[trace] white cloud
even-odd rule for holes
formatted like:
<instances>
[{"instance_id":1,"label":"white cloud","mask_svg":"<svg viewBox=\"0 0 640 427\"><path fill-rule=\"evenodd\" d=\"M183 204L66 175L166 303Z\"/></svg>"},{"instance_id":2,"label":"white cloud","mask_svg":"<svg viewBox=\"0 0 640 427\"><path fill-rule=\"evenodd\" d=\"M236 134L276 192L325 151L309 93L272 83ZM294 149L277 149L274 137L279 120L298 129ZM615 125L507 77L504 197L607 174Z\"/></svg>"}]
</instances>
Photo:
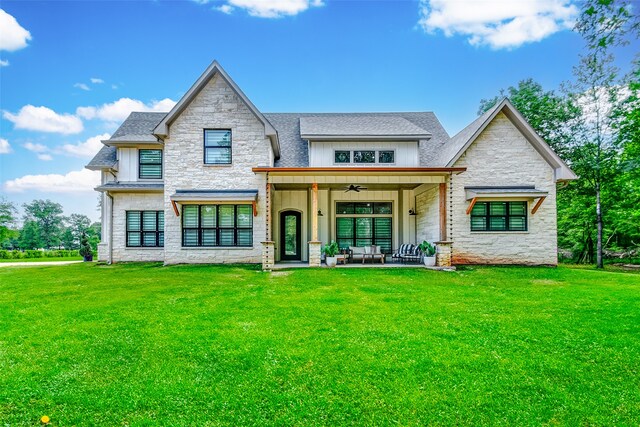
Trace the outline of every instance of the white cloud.
<instances>
[{"instance_id":1,"label":"white cloud","mask_svg":"<svg viewBox=\"0 0 640 427\"><path fill-rule=\"evenodd\" d=\"M104 83L104 81L103 79L92 77L94 78L90 78L91 83L96 84L100 84Z\"/></svg>"},{"instance_id":2,"label":"white cloud","mask_svg":"<svg viewBox=\"0 0 640 427\"><path fill-rule=\"evenodd\" d=\"M12 149L10 144L8 140L3 138L0 138L0 154L8 154L12 152Z\"/></svg>"},{"instance_id":3,"label":"white cloud","mask_svg":"<svg viewBox=\"0 0 640 427\"><path fill-rule=\"evenodd\" d=\"M85 91L90 91L91 89L84 83L76 83L75 82L74 87L81 89Z\"/></svg>"},{"instance_id":4,"label":"white cloud","mask_svg":"<svg viewBox=\"0 0 640 427\"><path fill-rule=\"evenodd\" d=\"M3 117L8 120L14 123L15 128L36 131L66 134L74 134L83 131L83 122L77 117L70 114L59 114L52 110L44 106L36 107L32 105L27 105L22 107L17 114L6 111L3 112Z\"/></svg>"},{"instance_id":5,"label":"white cloud","mask_svg":"<svg viewBox=\"0 0 640 427\"><path fill-rule=\"evenodd\" d=\"M49 193L92 193L94 188L100 184L100 172L83 169L79 171L72 171L63 175L59 174L28 175L4 182L3 187L6 192L19 193L26 191L39 191Z\"/></svg>"},{"instance_id":6,"label":"white cloud","mask_svg":"<svg viewBox=\"0 0 640 427\"><path fill-rule=\"evenodd\" d=\"M100 106L79 107L76 111L77 115L86 119L98 119L110 122L118 122L124 120L132 111L145 112L168 112L177 103L168 98L158 101L153 101L147 104L139 100L128 98L120 98L119 100Z\"/></svg>"},{"instance_id":7,"label":"white cloud","mask_svg":"<svg viewBox=\"0 0 640 427\"><path fill-rule=\"evenodd\" d=\"M31 151L35 153L43 153L49 151L48 147L42 144L36 143L28 142L24 144L23 143L23 147L30 151Z\"/></svg>"},{"instance_id":8,"label":"white cloud","mask_svg":"<svg viewBox=\"0 0 640 427\"><path fill-rule=\"evenodd\" d=\"M21 26L13 16L0 9L0 50L13 51L27 47L29 40L31 40L31 33Z\"/></svg>"},{"instance_id":9,"label":"white cloud","mask_svg":"<svg viewBox=\"0 0 640 427\"><path fill-rule=\"evenodd\" d=\"M434 33L439 30L449 37L456 35L466 36L470 44L476 46L486 45L494 49L515 48L527 43L539 41L559 31L572 28L579 9L568 0L534 0L516 1L494 0L420 0L420 16L419 25L428 33Z\"/></svg>"},{"instance_id":10,"label":"white cloud","mask_svg":"<svg viewBox=\"0 0 640 427\"><path fill-rule=\"evenodd\" d=\"M38 154L37 157L40 160L46 161L50 161L54 159L53 158L51 155L47 154Z\"/></svg>"},{"instance_id":11,"label":"white cloud","mask_svg":"<svg viewBox=\"0 0 640 427\"><path fill-rule=\"evenodd\" d=\"M88 138L86 141L75 144L65 144L58 148L60 152L66 155L77 157L84 157L89 158L93 156L101 149L103 145L101 141L109 138L110 134L107 133Z\"/></svg>"},{"instance_id":12,"label":"white cloud","mask_svg":"<svg viewBox=\"0 0 640 427\"><path fill-rule=\"evenodd\" d=\"M116 89L118 89L118 86L116 84L112 84L111 87L111 88L115 90Z\"/></svg>"},{"instance_id":13,"label":"white cloud","mask_svg":"<svg viewBox=\"0 0 640 427\"><path fill-rule=\"evenodd\" d=\"M252 16L264 18L277 18L285 16L291 16L296 15L312 7L317 7L325 5L322 0L225 0L224 4L214 9L227 14L232 13L235 8L246 10ZM206 4L211 0L195 0L197 3Z\"/></svg>"},{"instance_id":14,"label":"white cloud","mask_svg":"<svg viewBox=\"0 0 640 427\"><path fill-rule=\"evenodd\" d=\"M217 7L216 10L226 14L230 14L233 12L234 8L231 6L227 4L224 4L224 5Z\"/></svg>"},{"instance_id":15,"label":"white cloud","mask_svg":"<svg viewBox=\"0 0 640 427\"><path fill-rule=\"evenodd\" d=\"M4 60L0 59L0 67L7 66L9 65L9 61L8 60Z\"/></svg>"}]
</instances>

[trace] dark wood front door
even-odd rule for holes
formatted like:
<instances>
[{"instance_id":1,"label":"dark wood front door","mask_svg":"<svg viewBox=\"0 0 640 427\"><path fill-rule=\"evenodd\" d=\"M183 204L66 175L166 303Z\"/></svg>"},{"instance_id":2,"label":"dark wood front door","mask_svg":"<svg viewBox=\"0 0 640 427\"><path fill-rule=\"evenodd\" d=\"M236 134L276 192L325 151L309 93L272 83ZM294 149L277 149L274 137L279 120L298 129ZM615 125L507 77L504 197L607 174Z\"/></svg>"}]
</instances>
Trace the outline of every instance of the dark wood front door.
<instances>
[{"instance_id":1,"label":"dark wood front door","mask_svg":"<svg viewBox=\"0 0 640 427\"><path fill-rule=\"evenodd\" d=\"M301 236L301 213L296 211L284 211L280 213L280 260L301 260L301 249L302 245Z\"/></svg>"}]
</instances>

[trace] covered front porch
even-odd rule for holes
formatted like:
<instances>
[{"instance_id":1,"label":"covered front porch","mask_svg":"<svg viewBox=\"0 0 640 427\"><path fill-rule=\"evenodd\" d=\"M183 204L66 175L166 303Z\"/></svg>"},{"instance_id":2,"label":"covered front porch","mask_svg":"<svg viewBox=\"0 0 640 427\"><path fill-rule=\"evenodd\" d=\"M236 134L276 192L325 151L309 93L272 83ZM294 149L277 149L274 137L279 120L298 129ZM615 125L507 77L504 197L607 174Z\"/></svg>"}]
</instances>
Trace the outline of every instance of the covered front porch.
<instances>
[{"instance_id":1,"label":"covered front porch","mask_svg":"<svg viewBox=\"0 0 640 427\"><path fill-rule=\"evenodd\" d=\"M263 243L263 269L270 270L277 266L292 267L305 265L318 267L322 264L321 247L335 240L343 253L349 254L350 249L376 245L384 256L386 266L393 265L400 260L393 257L404 244L416 244L426 240L437 245L436 264L441 267L450 266L451 242L447 241L449 228L447 211L451 180L453 176L465 170L460 168L370 168L335 168L254 168L254 172L266 175L266 204L267 214L266 235ZM364 265L381 264L379 259L366 260Z\"/></svg>"}]
</instances>

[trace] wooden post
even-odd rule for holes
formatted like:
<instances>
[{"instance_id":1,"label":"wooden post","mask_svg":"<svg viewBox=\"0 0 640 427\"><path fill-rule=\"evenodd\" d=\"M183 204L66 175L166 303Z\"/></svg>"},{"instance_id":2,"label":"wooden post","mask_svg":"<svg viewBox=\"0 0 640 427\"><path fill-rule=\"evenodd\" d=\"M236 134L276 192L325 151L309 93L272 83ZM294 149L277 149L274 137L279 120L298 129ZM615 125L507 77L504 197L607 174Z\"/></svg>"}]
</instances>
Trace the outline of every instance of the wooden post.
<instances>
[{"instance_id":1,"label":"wooden post","mask_svg":"<svg viewBox=\"0 0 640 427\"><path fill-rule=\"evenodd\" d=\"M440 241L447 241L447 224L446 219L447 215L446 200L446 192L447 188L446 183L439 183L439 205Z\"/></svg>"},{"instance_id":2,"label":"wooden post","mask_svg":"<svg viewBox=\"0 0 640 427\"><path fill-rule=\"evenodd\" d=\"M318 210L318 185L315 181L312 185L312 204L311 215L312 219L311 223L312 227L311 240L315 242L318 241L318 218L317 214Z\"/></svg>"},{"instance_id":3,"label":"wooden post","mask_svg":"<svg viewBox=\"0 0 640 427\"><path fill-rule=\"evenodd\" d=\"M271 241L272 232L271 227L272 229L271 218L271 185L268 174L266 175L267 181L266 186L265 207L266 237L266 241L269 242Z\"/></svg>"}]
</instances>

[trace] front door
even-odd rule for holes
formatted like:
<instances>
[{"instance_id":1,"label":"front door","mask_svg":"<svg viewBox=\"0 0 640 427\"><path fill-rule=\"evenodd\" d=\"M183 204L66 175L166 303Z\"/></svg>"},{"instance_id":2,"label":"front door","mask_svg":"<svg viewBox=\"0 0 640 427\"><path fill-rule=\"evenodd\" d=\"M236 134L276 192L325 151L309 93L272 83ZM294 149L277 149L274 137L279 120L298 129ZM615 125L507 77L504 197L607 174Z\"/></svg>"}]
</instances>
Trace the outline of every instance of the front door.
<instances>
[{"instance_id":1,"label":"front door","mask_svg":"<svg viewBox=\"0 0 640 427\"><path fill-rule=\"evenodd\" d=\"M280 260L301 260L301 213L296 211L284 211L280 213Z\"/></svg>"}]
</instances>

